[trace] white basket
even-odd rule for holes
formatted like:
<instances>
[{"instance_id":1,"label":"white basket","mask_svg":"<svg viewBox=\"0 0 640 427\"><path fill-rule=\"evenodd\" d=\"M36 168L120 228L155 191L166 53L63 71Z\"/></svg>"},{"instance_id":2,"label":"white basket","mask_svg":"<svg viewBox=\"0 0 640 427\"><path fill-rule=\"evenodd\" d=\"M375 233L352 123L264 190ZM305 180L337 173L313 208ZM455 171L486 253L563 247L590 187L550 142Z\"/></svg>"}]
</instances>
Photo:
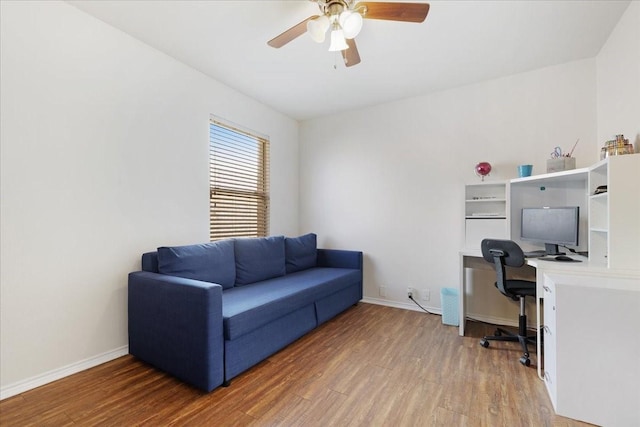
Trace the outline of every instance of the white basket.
<instances>
[{"instance_id":1,"label":"white basket","mask_svg":"<svg viewBox=\"0 0 640 427\"><path fill-rule=\"evenodd\" d=\"M553 159L547 159L547 173L560 172L560 171L571 170L576 168L576 158L570 157L560 157Z\"/></svg>"}]
</instances>

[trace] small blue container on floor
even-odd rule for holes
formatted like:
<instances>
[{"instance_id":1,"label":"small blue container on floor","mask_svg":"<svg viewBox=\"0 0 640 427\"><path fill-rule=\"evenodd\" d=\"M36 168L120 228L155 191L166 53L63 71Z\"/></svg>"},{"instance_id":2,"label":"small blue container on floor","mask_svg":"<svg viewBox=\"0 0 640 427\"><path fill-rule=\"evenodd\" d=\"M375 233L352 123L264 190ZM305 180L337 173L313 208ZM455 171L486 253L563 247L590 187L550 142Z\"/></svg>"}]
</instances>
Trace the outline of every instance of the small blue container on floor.
<instances>
[{"instance_id":1,"label":"small blue container on floor","mask_svg":"<svg viewBox=\"0 0 640 427\"><path fill-rule=\"evenodd\" d=\"M442 321L443 324L455 326L459 326L458 298L459 294L458 289L452 288L441 288Z\"/></svg>"}]
</instances>

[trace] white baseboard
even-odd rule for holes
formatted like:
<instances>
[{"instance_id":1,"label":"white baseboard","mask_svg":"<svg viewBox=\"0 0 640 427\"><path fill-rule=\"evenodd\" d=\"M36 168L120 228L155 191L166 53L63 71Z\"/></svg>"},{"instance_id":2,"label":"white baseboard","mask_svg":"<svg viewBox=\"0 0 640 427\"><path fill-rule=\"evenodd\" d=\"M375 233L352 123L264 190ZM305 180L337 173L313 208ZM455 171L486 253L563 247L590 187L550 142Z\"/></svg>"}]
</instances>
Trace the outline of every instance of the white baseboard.
<instances>
[{"instance_id":1,"label":"white baseboard","mask_svg":"<svg viewBox=\"0 0 640 427\"><path fill-rule=\"evenodd\" d=\"M492 325L509 326L513 326L517 327L518 326L517 322L512 319L505 318L493 316L489 316L481 314L475 313L467 313L467 320L476 320L480 322L487 323Z\"/></svg>"},{"instance_id":2,"label":"white baseboard","mask_svg":"<svg viewBox=\"0 0 640 427\"><path fill-rule=\"evenodd\" d=\"M0 389L0 400L8 398L52 382L110 361L122 356L128 354L128 346L124 346L69 365L20 381L16 383L5 386Z\"/></svg>"},{"instance_id":3,"label":"white baseboard","mask_svg":"<svg viewBox=\"0 0 640 427\"><path fill-rule=\"evenodd\" d=\"M392 301L381 299L376 298L364 297L361 301L365 303L380 305L397 308L415 311L424 312L422 309L412 302L407 303ZM436 314L441 315L441 308L435 307L430 307L425 305L421 303L424 308L430 312Z\"/></svg>"},{"instance_id":4,"label":"white baseboard","mask_svg":"<svg viewBox=\"0 0 640 427\"><path fill-rule=\"evenodd\" d=\"M517 330L519 325L517 319L489 316L481 314L471 313L467 313L467 320L473 319L482 322L498 326L503 326L515 328ZM536 321L535 316L528 316L527 328L531 330L536 330Z\"/></svg>"},{"instance_id":5,"label":"white baseboard","mask_svg":"<svg viewBox=\"0 0 640 427\"><path fill-rule=\"evenodd\" d=\"M497 325L518 328L518 321L511 318L505 318L472 313L467 313L467 319L475 319L475 320L493 325ZM366 297L361 300L361 302L380 305L409 310L423 312L415 303L405 303L375 298ZM420 304L431 313L441 315L442 313L441 308L435 307L431 307ZM532 330L536 330L535 318L530 318L528 324L528 329Z\"/></svg>"}]
</instances>

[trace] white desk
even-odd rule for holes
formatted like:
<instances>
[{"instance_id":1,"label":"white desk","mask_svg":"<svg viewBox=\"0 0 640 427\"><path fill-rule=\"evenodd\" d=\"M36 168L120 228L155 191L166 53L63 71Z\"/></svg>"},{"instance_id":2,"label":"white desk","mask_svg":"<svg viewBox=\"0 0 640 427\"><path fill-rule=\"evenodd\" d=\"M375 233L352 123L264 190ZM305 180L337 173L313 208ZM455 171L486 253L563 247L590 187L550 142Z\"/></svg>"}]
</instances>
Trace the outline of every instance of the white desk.
<instances>
[{"instance_id":1,"label":"white desk","mask_svg":"<svg viewBox=\"0 0 640 427\"><path fill-rule=\"evenodd\" d=\"M488 270L494 271L493 264L486 262L483 258L480 250L463 250L459 252L460 260L460 277L459 281L460 285L459 294L459 335L464 337L465 325L465 321L467 316L466 307L466 296L468 284L466 278L465 269L468 268ZM573 258L583 262L568 262L546 261L535 258L530 258L526 259L526 264L532 267L536 268L536 281L538 278L539 270L564 272L583 271L605 274L611 271L604 267L593 267L588 261L587 257L576 255L569 255ZM495 297L500 297L497 293Z\"/></svg>"},{"instance_id":2,"label":"white desk","mask_svg":"<svg viewBox=\"0 0 640 427\"><path fill-rule=\"evenodd\" d=\"M576 269L572 271L561 271L551 269L541 263L538 268L538 299L543 298L544 328L544 381L555 410L557 414L603 426L640 426L640 363L640 272L611 271L604 273L599 269Z\"/></svg>"},{"instance_id":3,"label":"white desk","mask_svg":"<svg viewBox=\"0 0 640 427\"><path fill-rule=\"evenodd\" d=\"M536 320L537 342L536 351L538 360L541 360L541 341L540 337L542 315L541 302L545 299L545 295L549 297L545 292L544 277L548 274L560 274L572 276L578 275L583 276L596 275L603 276L610 273L609 269L603 266L599 266L595 267L590 264L587 257L575 255L570 255L574 259L582 261L578 263L572 262L561 262L542 260L538 258L527 258L526 263L536 269L536 281L537 285L536 296ZM537 363L538 376L544 380L544 376L542 370L543 363Z\"/></svg>"},{"instance_id":4,"label":"white desk","mask_svg":"<svg viewBox=\"0 0 640 427\"><path fill-rule=\"evenodd\" d=\"M464 250L459 252L460 260L460 275L459 282L460 286L458 294L459 294L459 335L464 337L466 319L467 315L466 308L466 294L467 288L466 273L465 269L470 268L489 269L493 270L493 266L485 261L484 261L480 250Z\"/></svg>"},{"instance_id":5,"label":"white desk","mask_svg":"<svg viewBox=\"0 0 640 427\"><path fill-rule=\"evenodd\" d=\"M466 269L492 271L491 280L486 283L487 287L491 287L495 291L496 305L501 304L497 308L505 309L508 305L507 299L499 299L501 295L498 292L493 286L495 279L495 272L493 264L486 262L483 258L480 250L464 250L459 252L460 261L459 275L459 282L460 286L459 291L459 335L463 336L465 332L465 323L469 302L467 294L470 290L470 285ZM501 321L497 319L493 319L491 315L483 319L481 315L477 318L487 322L505 324L506 320ZM533 268L529 267L529 272L519 279L534 280L535 273ZM500 311L492 307L493 299L493 293L491 299L487 307L483 307L491 311ZM517 326L517 317L513 317L513 321L516 328ZM483 279L480 286L485 284ZM502 319L506 313L502 312ZM487 299L487 294L483 296Z\"/></svg>"},{"instance_id":6,"label":"white desk","mask_svg":"<svg viewBox=\"0 0 640 427\"><path fill-rule=\"evenodd\" d=\"M640 367L638 356L640 352L640 270L615 270L589 263L585 257L570 255L583 261L579 263L548 261L532 258L526 263L536 268L537 296L536 301L536 322L538 334L537 357L538 374L544 381L556 413L560 415L599 425L616 426L640 425ZM460 335L464 335L466 280L465 268L493 269L492 265L483 260L479 251L461 251L460 309ZM542 358L540 332L542 326L544 331L544 361ZM544 313L544 326L540 323Z\"/></svg>"}]
</instances>

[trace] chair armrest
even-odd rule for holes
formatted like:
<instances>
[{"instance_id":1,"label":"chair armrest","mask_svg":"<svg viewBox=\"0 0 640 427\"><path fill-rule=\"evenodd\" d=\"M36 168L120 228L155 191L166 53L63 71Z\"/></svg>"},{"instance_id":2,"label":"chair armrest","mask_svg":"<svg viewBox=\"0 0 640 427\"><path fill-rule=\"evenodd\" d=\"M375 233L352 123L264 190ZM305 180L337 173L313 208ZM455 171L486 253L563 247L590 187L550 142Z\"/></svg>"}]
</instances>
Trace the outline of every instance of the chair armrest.
<instances>
[{"instance_id":1,"label":"chair armrest","mask_svg":"<svg viewBox=\"0 0 640 427\"><path fill-rule=\"evenodd\" d=\"M216 284L144 271L130 273L128 279L129 353L207 392L224 383L223 359L222 287Z\"/></svg>"},{"instance_id":2,"label":"chair armrest","mask_svg":"<svg viewBox=\"0 0 640 427\"><path fill-rule=\"evenodd\" d=\"M359 251L340 250L330 249L317 249L317 266L322 267L345 268L358 269L362 271L363 267L363 253Z\"/></svg>"}]
</instances>

